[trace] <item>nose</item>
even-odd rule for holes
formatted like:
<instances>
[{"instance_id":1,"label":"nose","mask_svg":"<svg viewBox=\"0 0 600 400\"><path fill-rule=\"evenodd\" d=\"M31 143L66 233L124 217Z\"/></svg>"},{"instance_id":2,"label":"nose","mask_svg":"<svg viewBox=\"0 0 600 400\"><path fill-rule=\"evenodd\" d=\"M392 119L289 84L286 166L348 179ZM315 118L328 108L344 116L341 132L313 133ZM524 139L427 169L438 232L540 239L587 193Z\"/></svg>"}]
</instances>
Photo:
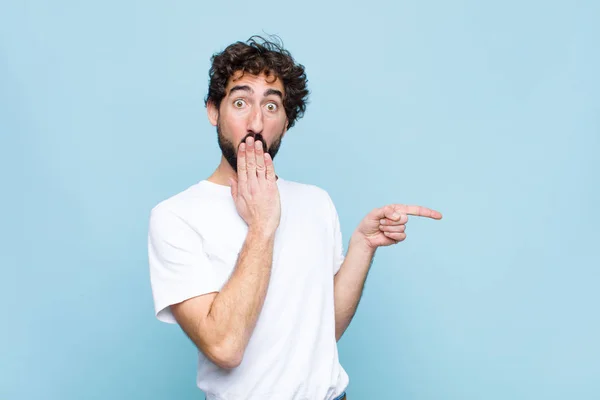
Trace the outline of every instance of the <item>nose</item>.
<instances>
[{"instance_id":1,"label":"nose","mask_svg":"<svg viewBox=\"0 0 600 400\"><path fill-rule=\"evenodd\" d=\"M251 112L248 118L247 127L247 131L255 134L262 133L263 127L263 116L262 111L259 107Z\"/></svg>"}]
</instances>

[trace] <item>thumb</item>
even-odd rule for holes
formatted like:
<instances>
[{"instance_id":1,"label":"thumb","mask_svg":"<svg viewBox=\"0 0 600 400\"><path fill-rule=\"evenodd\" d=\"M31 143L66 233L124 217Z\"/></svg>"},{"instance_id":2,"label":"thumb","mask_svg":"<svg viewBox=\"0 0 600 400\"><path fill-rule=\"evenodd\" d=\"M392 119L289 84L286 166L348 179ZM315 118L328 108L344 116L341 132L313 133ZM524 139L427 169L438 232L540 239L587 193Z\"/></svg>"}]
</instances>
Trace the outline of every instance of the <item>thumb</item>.
<instances>
[{"instance_id":1,"label":"thumb","mask_svg":"<svg viewBox=\"0 0 600 400\"><path fill-rule=\"evenodd\" d=\"M401 216L396 211L392 205L388 205L384 207L383 208L383 213L385 217L391 220L396 220Z\"/></svg>"},{"instance_id":2,"label":"thumb","mask_svg":"<svg viewBox=\"0 0 600 400\"><path fill-rule=\"evenodd\" d=\"M229 178L229 183L231 190L231 194L234 199L237 198L237 181L233 178Z\"/></svg>"}]
</instances>

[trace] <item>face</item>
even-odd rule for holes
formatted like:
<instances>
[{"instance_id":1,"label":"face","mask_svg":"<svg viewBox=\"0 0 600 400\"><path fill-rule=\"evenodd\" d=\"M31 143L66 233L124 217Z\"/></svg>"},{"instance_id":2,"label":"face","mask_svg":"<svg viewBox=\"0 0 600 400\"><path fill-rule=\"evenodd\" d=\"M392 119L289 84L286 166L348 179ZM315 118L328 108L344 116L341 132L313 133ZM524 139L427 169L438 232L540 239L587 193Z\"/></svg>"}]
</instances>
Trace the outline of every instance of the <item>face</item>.
<instances>
[{"instance_id":1,"label":"face","mask_svg":"<svg viewBox=\"0 0 600 400\"><path fill-rule=\"evenodd\" d=\"M208 114L210 122L217 127L218 142L224 157L232 168L237 172L237 150L239 146L247 137L251 136L262 142L264 150L274 159L279 149L282 138L287 129L287 119L283 103L284 89L280 80L264 74L255 75L236 73L229 81L226 88L224 97L218 110L210 101L208 105Z\"/></svg>"}]
</instances>

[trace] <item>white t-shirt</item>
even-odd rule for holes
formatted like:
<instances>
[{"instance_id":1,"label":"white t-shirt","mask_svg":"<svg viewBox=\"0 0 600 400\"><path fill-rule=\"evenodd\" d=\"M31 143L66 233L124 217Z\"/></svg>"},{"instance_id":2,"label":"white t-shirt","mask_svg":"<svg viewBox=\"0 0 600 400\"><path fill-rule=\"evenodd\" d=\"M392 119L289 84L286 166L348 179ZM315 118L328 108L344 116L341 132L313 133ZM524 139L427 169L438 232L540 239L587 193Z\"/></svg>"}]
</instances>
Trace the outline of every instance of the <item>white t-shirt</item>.
<instances>
[{"instance_id":1,"label":"white t-shirt","mask_svg":"<svg viewBox=\"0 0 600 400\"><path fill-rule=\"evenodd\" d=\"M348 375L339 363L335 331L334 300L334 278L344 258L338 214L328 193L319 187L279 179L277 181L281 202L281 221L275 236L272 271L264 304L240 365L232 370L221 369L198 351L197 386L205 392L208 400L331 400L343 393L349 383ZM228 187L203 180L158 204L151 212L148 239L150 275L156 315L159 320L169 323L176 323L169 306L206 293L219 291L226 282L233 270L247 233L247 225L237 212Z\"/></svg>"}]
</instances>

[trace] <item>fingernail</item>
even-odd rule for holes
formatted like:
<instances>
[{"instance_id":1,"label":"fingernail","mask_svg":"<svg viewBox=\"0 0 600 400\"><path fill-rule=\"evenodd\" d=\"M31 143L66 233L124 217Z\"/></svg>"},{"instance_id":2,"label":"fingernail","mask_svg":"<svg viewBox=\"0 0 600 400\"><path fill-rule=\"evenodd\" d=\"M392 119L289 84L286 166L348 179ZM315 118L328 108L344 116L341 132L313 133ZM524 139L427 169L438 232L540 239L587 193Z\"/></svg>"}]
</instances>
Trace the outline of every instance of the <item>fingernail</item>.
<instances>
[{"instance_id":1,"label":"fingernail","mask_svg":"<svg viewBox=\"0 0 600 400\"><path fill-rule=\"evenodd\" d=\"M391 216L395 219L398 219L400 216L400 214L396 212Z\"/></svg>"},{"instance_id":2,"label":"fingernail","mask_svg":"<svg viewBox=\"0 0 600 400\"><path fill-rule=\"evenodd\" d=\"M240 151L244 151L245 149L245 143L241 143L240 147Z\"/></svg>"}]
</instances>

